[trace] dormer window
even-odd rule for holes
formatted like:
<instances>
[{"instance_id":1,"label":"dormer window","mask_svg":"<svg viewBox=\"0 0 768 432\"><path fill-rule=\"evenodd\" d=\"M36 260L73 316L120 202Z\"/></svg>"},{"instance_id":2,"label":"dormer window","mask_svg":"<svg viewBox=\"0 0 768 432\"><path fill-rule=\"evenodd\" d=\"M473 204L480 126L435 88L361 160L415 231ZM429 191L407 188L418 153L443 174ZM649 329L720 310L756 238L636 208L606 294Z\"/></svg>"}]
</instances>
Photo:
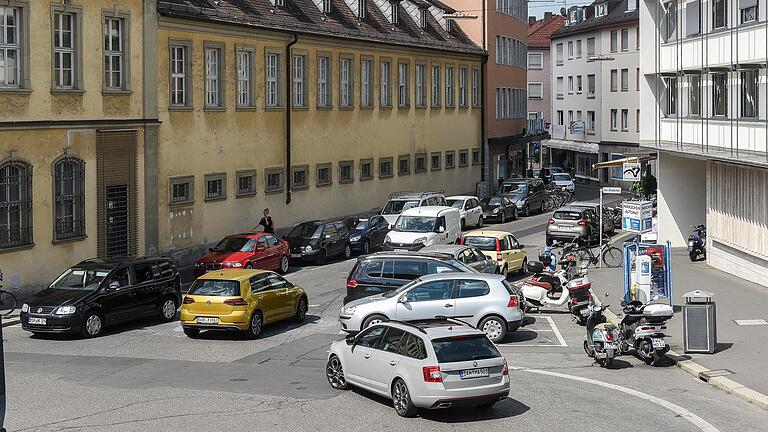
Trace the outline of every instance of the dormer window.
<instances>
[{"instance_id":1,"label":"dormer window","mask_svg":"<svg viewBox=\"0 0 768 432\"><path fill-rule=\"evenodd\" d=\"M363 19L365 19L367 15L367 0L359 0L358 13L358 18Z\"/></svg>"},{"instance_id":2,"label":"dormer window","mask_svg":"<svg viewBox=\"0 0 768 432\"><path fill-rule=\"evenodd\" d=\"M418 11L420 12L419 19L420 23L419 21L420 28L425 29L427 28L427 10L422 8Z\"/></svg>"},{"instance_id":3,"label":"dormer window","mask_svg":"<svg viewBox=\"0 0 768 432\"><path fill-rule=\"evenodd\" d=\"M398 4L397 2L393 2L392 1L391 6L390 20L392 24L398 24L399 22Z\"/></svg>"},{"instance_id":4,"label":"dormer window","mask_svg":"<svg viewBox=\"0 0 768 432\"><path fill-rule=\"evenodd\" d=\"M607 14L607 8L606 4L597 4L595 7L595 16L598 17L606 16Z\"/></svg>"},{"instance_id":5,"label":"dormer window","mask_svg":"<svg viewBox=\"0 0 768 432\"><path fill-rule=\"evenodd\" d=\"M272 6L284 7L285 5L285 0L271 0L271 3L274 5Z\"/></svg>"},{"instance_id":6,"label":"dormer window","mask_svg":"<svg viewBox=\"0 0 768 432\"><path fill-rule=\"evenodd\" d=\"M446 20L446 28L445 26L446 32L451 33L452 31L452 27L453 23L452 20Z\"/></svg>"},{"instance_id":7,"label":"dormer window","mask_svg":"<svg viewBox=\"0 0 768 432\"><path fill-rule=\"evenodd\" d=\"M332 0L323 0L323 13L328 14L330 14L332 11ZM281 0L283 1L285 0Z\"/></svg>"}]
</instances>

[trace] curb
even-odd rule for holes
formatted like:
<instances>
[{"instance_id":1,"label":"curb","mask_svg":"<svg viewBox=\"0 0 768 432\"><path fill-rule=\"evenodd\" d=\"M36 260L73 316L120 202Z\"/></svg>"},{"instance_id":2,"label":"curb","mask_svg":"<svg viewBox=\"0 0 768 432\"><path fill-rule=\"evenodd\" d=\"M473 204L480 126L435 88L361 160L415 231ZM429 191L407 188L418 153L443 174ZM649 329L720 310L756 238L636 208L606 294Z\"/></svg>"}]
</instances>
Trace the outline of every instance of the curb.
<instances>
[{"instance_id":1,"label":"curb","mask_svg":"<svg viewBox=\"0 0 768 432\"><path fill-rule=\"evenodd\" d=\"M3 329L4 327L8 327L13 325L21 323L20 319L15 318L8 321L3 321L2 325Z\"/></svg>"},{"instance_id":2,"label":"curb","mask_svg":"<svg viewBox=\"0 0 768 432\"><path fill-rule=\"evenodd\" d=\"M709 369L681 355L674 351L670 350L666 355L668 359L672 360L677 367L698 379L705 382L714 387L736 396L749 403L768 411L768 396L753 390L726 377L720 376L707 379L702 376L702 372L709 372ZM618 316L613 313L610 309L605 309L604 314L608 320L615 323L619 322ZM603 305L593 291L592 294L596 304Z\"/></svg>"}]
</instances>

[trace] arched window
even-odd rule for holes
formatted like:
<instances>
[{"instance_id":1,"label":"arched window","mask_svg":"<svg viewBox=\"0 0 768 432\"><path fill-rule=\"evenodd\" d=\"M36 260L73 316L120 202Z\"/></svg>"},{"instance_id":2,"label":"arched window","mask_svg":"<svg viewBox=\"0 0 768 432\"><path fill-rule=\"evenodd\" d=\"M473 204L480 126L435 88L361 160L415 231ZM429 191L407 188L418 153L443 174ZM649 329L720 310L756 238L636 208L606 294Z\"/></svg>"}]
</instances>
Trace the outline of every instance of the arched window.
<instances>
[{"instance_id":1,"label":"arched window","mask_svg":"<svg viewBox=\"0 0 768 432\"><path fill-rule=\"evenodd\" d=\"M65 240L85 236L85 217L84 200L85 196L84 185L85 170L83 161L73 157L64 157L54 163L54 200L55 204L54 225L54 240Z\"/></svg>"},{"instance_id":2,"label":"arched window","mask_svg":"<svg viewBox=\"0 0 768 432\"><path fill-rule=\"evenodd\" d=\"M29 164L19 161L8 161L0 165L0 249L5 249L28 245L32 243L31 192L31 184L32 168Z\"/></svg>"}]
</instances>

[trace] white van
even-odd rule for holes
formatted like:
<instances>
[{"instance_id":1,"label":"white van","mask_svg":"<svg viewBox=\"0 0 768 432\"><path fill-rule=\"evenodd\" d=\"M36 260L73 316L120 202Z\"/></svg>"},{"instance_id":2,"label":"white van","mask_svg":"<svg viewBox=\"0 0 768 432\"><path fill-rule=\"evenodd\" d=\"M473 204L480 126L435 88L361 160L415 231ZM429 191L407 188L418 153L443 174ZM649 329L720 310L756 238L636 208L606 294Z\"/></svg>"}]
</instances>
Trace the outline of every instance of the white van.
<instances>
[{"instance_id":1,"label":"white van","mask_svg":"<svg viewBox=\"0 0 768 432\"><path fill-rule=\"evenodd\" d=\"M425 206L412 208L404 211L400 214L391 231L387 234L384 244L384 250L406 251L417 251L426 246L437 244L454 244L459 238L461 234L461 217L458 209L444 206Z\"/></svg>"},{"instance_id":2,"label":"white van","mask_svg":"<svg viewBox=\"0 0 768 432\"><path fill-rule=\"evenodd\" d=\"M381 213L384 217L391 228L395 223L399 215L405 210L416 207L429 206L447 206L446 200L442 191L420 192L403 191L390 194L389 200L384 207Z\"/></svg>"}]
</instances>

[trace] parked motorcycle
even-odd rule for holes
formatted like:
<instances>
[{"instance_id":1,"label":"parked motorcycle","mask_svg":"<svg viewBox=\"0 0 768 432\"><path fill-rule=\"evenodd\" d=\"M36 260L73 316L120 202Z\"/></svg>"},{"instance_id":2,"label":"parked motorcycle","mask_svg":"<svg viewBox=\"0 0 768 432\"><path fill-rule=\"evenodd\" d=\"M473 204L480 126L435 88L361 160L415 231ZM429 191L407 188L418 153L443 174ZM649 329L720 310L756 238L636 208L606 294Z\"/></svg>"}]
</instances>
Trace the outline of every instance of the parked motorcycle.
<instances>
[{"instance_id":1,"label":"parked motorcycle","mask_svg":"<svg viewBox=\"0 0 768 432\"><path fill-rule=\"evenodd\" d=\"M597 363L603 367L610 367L619 350L619 335L617 327L613 324L607 323L603 312L609 305L597 305L590 301L589 306L581 312L586 316L586 334L583 343L584 350L588 356L594 358Z\"/></svg>"},{"instance_id":2,"label":"parked motorcycle","mask_svg":"<svg viewBox=\"0 0 768 432\"><path fill-rule=\"evenodd\" d=\"M706 226L702 224L697 226L692 226L694 233L688 236L688 249L690 260L693 262L706 258L706 251L705 247L706 243Z\"/></svg>"},{"instance_id":3,"label":"parked motorcycle","mask_svg":"<svg viewBox=\"0 0 768 432\"><path fill-rule=\"evenodd\" d=\"M579 273L569 279L568 274L571 268L565 267L555 272L545 271L543 263L536 261L528 263L527 270L535 274L521 283L520 288L530 309L538 309L544 307L559 307L567 304L572 315L579 323L583 323L585 318L581 311L588 306L591 295L591 282L586 275L586 269L582 269Z\"/></svg>"},{"instance_id":4,"label":"parked motorcycle","mask_svg":"<svg viewBox=\"0 0 768 432\"><path fill-rule=\"evenodd\" d=\"M667 329L666 322L673 317L673 307L663 304L644 304L640 301L622 302L624 315L619 323L620 335L620 353L635 353L640 359L653 366L659 365L670 348L664 338L668 337L663 331ZM657 296L651 300L658 300Z\"/></svg>"}]
</instances>

